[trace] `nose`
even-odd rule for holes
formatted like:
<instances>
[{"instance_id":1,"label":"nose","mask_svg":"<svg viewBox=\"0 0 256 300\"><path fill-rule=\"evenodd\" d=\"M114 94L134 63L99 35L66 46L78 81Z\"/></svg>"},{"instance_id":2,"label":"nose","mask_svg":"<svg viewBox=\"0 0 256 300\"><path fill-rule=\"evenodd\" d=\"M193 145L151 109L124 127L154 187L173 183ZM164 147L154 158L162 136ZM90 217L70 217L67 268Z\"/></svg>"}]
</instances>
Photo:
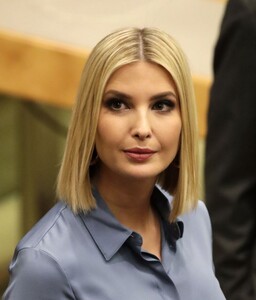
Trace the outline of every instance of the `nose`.
<instances>
[{"instance_id":1,"label":"nose","mask_svg":"<svg viewBox=\"0 0 256 300\"><path fill-rule=\"evenodd\" d=\"M137 112L133 121L132 128L132 136L140 140L143 140L151 137L152 135L152 131L150 117L148 113L149 112Z\"/></svg>"}]
</instances>

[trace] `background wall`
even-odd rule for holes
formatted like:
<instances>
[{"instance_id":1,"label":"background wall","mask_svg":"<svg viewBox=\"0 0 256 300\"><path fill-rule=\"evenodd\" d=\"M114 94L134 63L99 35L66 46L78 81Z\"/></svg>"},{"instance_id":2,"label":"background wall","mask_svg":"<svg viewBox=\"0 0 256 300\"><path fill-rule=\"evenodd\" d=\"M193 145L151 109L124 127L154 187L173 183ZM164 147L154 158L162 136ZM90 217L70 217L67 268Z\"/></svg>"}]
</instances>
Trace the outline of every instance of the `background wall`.
<instances>
[{"instance_id":1,"label":"background wall","mask_svg":"<svg viewBox=\"0 0 256 300\"><path fill-rule=\"evenodd\" d=\"M127 1L113 0L79 0L75 1L67 0L9 0L11 1L0 0L0 28L13 29L20 32L70 44L83 47L90 49L101 38L114 29L125 26L152 26L160 28L175 36L183 47L189 58L193 73L209 76L211 72L212 49L218 32L219 23L222 16L224 5L224 1L204 0L131 0Z\"/></svg>"}]
</instances>

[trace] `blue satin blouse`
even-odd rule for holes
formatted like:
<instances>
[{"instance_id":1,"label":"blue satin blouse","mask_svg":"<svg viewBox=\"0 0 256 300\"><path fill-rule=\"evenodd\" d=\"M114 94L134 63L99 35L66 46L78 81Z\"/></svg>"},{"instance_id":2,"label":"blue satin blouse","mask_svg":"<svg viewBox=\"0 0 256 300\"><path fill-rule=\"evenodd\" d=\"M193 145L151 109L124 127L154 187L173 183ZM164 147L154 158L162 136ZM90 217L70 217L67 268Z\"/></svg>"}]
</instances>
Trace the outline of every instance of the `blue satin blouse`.
<instances>
[{"instance_id":1,"label":"blue satin blouse","mask_svg":"<svg viewBox=\"0 0 256 300\"><path fill-rule=\"evenodd\" d=\"M204 204L200 202L195 210L179 218L180 222L170 224L167 218L169 214L169 200L155 187L152 198L153 203L158 211L162 222L162 260L147 252L142 249L142 237L119 223L109 210L106 204L97 191L93 191L97 202L97 208L86 214L74 214L66 204L59 202L46 214L20 242L15 251L13 259L10 265L10 281L7 289L3 297L4 300L63 300L67 299L92 300L206 300L221 300L225 299L213 271L212 254L211 228L208 214Z\"/></svg>"}]
</instances>

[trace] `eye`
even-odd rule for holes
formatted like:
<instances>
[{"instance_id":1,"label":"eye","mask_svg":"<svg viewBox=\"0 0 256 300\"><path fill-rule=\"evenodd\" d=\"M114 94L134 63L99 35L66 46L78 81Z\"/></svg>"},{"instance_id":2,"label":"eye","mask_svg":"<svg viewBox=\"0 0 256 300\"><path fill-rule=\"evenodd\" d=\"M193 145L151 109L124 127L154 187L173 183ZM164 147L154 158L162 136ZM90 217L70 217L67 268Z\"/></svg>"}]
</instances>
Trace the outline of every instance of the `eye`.
<instances>
[{"instance_id":1,"label":"eye","mask_svg":"<svg viewBox=\"0 0 256 300\"><path fill-rule=\"evenodd\" d=\"M154 103L154 105L152 107L153 110L163 111L164 112L168 112L175 108L175 105L174 101L167 99L163 100L160 100Z\"/></svg>"},{"instance_id":2,"label":"eye","mask_svg":"<svg viewBox=\"0 0 256 300\"><path fill-rule=\"evenodd\" d=\"M122 100L118 98L111 98L105 101L106 108L107 107L112 110L117 111L123 110L128 108L127 104Z\"/></svg>"}]
</instances>

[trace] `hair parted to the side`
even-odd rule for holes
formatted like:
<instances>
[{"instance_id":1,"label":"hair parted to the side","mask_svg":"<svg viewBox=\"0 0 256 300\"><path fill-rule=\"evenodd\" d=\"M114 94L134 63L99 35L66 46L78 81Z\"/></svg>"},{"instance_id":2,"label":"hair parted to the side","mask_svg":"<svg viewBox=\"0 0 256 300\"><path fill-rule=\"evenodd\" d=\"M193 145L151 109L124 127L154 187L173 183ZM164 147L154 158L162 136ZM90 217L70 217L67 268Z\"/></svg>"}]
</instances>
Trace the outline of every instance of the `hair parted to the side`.
<instances>
[{"instance_id":1,"label":"hair parted to the side","mask_svg":"<svg viewBox=\"0 0 256 300\"><path fill-rule=\"evenodd\" d=\"M66 146L57 184L57 196L69 204L74 212L82 211L86 212L96 207L96 203L92 193L92 188L90 175L94 166L90 165L93 159L96 133L100 109L105 86L113 73L119 68L130 63L142 60L160 65L169 72L175 83L179 99L182 125L179 150L174 161L159 177L158 184L174 197L170 220L175 220L177 216L195 207L197 200L198 165L197 158L197 121L193 86L190 72L185 55L175 40L163 31L153 28L125 28L109 34L94 47L86 63L82 74L76 102L73 111L67 138Z\"/></svg>"}]
</instances>

